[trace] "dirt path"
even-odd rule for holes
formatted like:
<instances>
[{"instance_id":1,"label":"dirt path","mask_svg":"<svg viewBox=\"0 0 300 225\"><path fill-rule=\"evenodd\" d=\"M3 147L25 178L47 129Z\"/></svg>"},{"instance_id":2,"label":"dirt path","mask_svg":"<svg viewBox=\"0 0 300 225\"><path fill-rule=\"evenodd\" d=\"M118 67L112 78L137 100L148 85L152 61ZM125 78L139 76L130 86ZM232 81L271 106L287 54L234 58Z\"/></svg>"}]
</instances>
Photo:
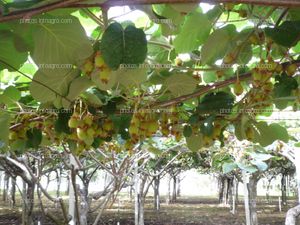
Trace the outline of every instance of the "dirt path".
<instances>
[{"instance_id":1,"label":"dirt path","mask_svg":"<svg viewBox=\"0 0 300 225\"><path fill-rule=\"evenodd\" d=\"M243 203L240 202L237 215L232 215L228 207L220 206L216 199L207 199L196 197L191 197L187 198L181 198L175 203L168 205L164 203L161 204L161 210L157 213L153 208L153 202L151 198L148 198L146 202L145 221L145 225L241 225L245 224ZM112 209L107 209L99 223L99 225L134 225L134 210L133 202L130 202L127 198L113 205ZM259 200L258 207L259 225L280 225L284 224L285 213L288 208L287 206L283 212L279 212L276 200L274 200L272 204L268 204L263 200ZM5 204L1 203L0 208L0 225L21 225L21 209L10 210ZM35 221L41 220L41 212L37 207L35 210ZM47 220L42 220L42 225L52 225L54 224ZM59 212L52 207L48 209L59 216ZM293 199L288 204L293 205L294 201Z\"/></svg>"}]
</instances>

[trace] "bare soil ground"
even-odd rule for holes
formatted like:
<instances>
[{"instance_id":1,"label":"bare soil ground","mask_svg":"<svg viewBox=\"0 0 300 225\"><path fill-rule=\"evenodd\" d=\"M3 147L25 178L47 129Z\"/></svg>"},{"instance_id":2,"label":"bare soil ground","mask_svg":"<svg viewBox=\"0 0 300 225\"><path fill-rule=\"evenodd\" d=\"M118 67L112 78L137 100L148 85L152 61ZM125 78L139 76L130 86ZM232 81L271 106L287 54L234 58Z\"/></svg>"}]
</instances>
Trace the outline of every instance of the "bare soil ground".
<instances>
[{"instance_id":1,"label":"bare soil ground","mask_svg":"<svg viewBox=\"0 0 300 225\"><path fill-rule=\"evenodd\" d=\"M161 208L159 212L156 212L153 208L153 200L149 197L146 202L145 219L145 225L241 225L245 224L245 219L243 203L241 197L236 216L232 215L229 208L224 206L219 206L217 199L213 198L187 197L180 197L177 202L168 205L162 200ZM106 210L98 225L134 225L134 204L129 199L121 198L109 209ZM279 211L277 198L273 198L271 203L267 203L263 198L258 198L258 209L259 225L283 225L285 214L288 208L293 206L297 202L293 199L289 200L289 205L284 207L282 212ZM0 201L0 225L21 225L21 208L17 207L15 209L11 209L8 204ZM42 214L38 207L36 207L34 215L36 221L41 220L41 225L52 225L53 223L46 219L42 218ZM48 208L55 216L60 217L60 211L53 206L48 205ZM97 215L95 213L91 215L91 219Z\"/></svg>"}]
</instances>

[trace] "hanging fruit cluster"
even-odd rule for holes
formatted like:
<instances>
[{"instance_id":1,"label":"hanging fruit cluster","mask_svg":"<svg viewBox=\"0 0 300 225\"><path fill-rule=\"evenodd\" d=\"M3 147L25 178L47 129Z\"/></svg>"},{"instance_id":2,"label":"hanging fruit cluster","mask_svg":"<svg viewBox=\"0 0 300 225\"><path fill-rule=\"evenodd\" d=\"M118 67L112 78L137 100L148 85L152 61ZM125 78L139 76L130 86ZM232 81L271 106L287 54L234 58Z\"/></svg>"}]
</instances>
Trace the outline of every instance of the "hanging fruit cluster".
<instances>
[{"instance_id":1,"label":"hanging fruit cluster","mask_svg":"<svg viewBox=\"0 0 300 225\"><path fill-rule=\"evenodd\" d=\"M11 130L10 129L9 137L9 141L12 142L16 141L17 140L26 140L27 138L26 132L27 134L27 132L32 126L30 122L30 120L34 117L30 114L22 114L18 116L17 117L15 123L16 124L20 124L20 126L16 126L16 128Z\"/></svg>"},{"instance_id":2,"label":"hanging fruit cluster","mask_svg":"<svg viewBox=\"0 0 300 225\"><path fill-rule=\"evenodd\" d=\"M273 91L274 87L274 86L271 80L272 77L274 73L281 73L283 68L281 64L275 62L271 59L270 59L266 62L261 61L256 68L255 68L251 71L252 75L252 84L254 88L250 91L247 100L246 98L246 103L250 105L253 105L255 109L259 109L264 108L270 106L272 99L271 95L269 94Z\"/></svg>"},{"instance_id":3,"label":"hanging fruit cluster","mask_svg":"<svg viewBox=\"0 0 300 225\"><path fill-rule=\"evenodd\" d=\"M222 131L224 127L224 126L223 122L219 120L215 120L213 123L212 131L210 135L207 134L203 134L202 141L204 146L207 147L211 146L216 140L220 140L222 135Z\"/></svg>"},{"instance_id":4,"label":"hanging fruit cluster","mask_svg":"<svg viewBox=\"0 0 300 225\"><path fill-rule=\"evenodd\" d=\"M54 124L56 117L55 115L49 115L46 117L42 116L44 115L39 115L35 113L24 113L17 115L13 123L9 133L9 141L12 146L14 143L18 143L17 145L22 143L26 143L30 138L30 133L34 130L42 135L48 140L54 143L59 143L61 140L61 135L56 134Z\"/></svg>"},{"instance_id":5,"label":"hanging fruit cluster","mask_svg":"<svg viewBox=\"0 0 300 225\"><path fill-rule=\"evenodd\" d=\"M273 61L272 59L269 59L268 62L261 61L256 68L255 68L251 71L252 75L252 83L255 88L262 88L267 90L268 91L272 91L270 90L269 90L268 86L270 83L270 79L276 71L276 73L281 73L283 69L281 64L278 63Z\"/></svg>"},{"instance_id":6,"label":"hanging fruit cluster","mask_svg":"<svg viewBox=\"0 0 300 225\"><path fill-rule=\"evenodd\" d=\"M113 123L109 118L104 118L98 119L93 115L89 113L85 113L81 114L75 111L68 122L68 126L70 127L72 132L69 136L69 138L77 143L77 147L76 152L81 153L84 149L89 150L97 138L104 140L112 136L113 130Z\"/></svg>"},{"instance_id":7,"label":"hanging fruit cluster","mask_svg":"<svg viewBox=\"0 0 300 225\"><path fill-rule=\"evenodd\" d=\"M181 126L179 122L179 116L178 109L174 106L172 106L169 110L168 112L163 112L161 116L160 123L160 128L162 135L167 137L171 135L173 135L174 136L176 141L180 141L180 140L182 136L181 131Z\"/></svg>"},{"instance_id":8,"label":"hanging fruit cluster","mask_svg":"<svg viewBox=\"0 0 300 225\"><path fill-rule=\"evenodd\" d=\"M130 123L129 132L131 139L134 142L132 143L136 143L140 140L142 140L150 137L156 133L159 127L158 124L155 114L145 112L147 111L145 110L138 110L138 111L134 113Z\"/></svg>"},{"instance_id":9,"label":"hanging fruit cluster","mask_svg":"<svg viewBox=\"0 0 300 225\"><path fill-rule=\"evenodd\" d=\"M109 81L111 70L104 61L100 51L97 51L93 56L87 59L82 67L82 71L84 75L91 76L94 72L96 77L97 76L102 83L107 84Z\"/></svg>"}]
</instances>

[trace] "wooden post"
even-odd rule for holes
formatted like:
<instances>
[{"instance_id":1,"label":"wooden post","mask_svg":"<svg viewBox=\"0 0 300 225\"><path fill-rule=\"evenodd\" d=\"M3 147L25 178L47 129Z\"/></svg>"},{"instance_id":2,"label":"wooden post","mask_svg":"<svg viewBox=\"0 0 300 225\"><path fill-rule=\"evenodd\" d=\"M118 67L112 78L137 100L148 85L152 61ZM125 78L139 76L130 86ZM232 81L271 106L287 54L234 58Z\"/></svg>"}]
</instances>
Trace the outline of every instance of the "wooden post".
<instances>
[{"instance_id":1,"label":"wooden post","mask_svg":"<svg viewBox=\"0 0 300 225\"><path fill-rule=\"evenodd\" d=\"M72 219L69 221L69 225L76 225L77 223L76 210L75 203L76 205L75 195L75 191L73 186L71 176L72 178L72 173L70 170L69 178L70 176L69 183L69 215L70 215ZM74 169L78 167L77 163L73 155L71 153L69 157L70 161L70 164L74 166Z\"/></svg>"},{"instance_id":2,"label":"wooden post","mask_svg":"<svg viewBox=\"0 0 300 225\"><path fill-rule=\"evenodd\" d=\"M246 221L246 225L251 225L250 211L249 204L249 197L248 186L247 186L249 182L249 176L243 169L242 174L243 178L244 192L244 199L245 209Z\"/></svg>"},{"instance_id":3,"label":"wooden post","mask_svg":"<svg viewBox=\"0 0 300 225\"><path fill-rule=\"evenodd\" d=\"M298 202L300 205L300 149L299 147L295 147L295 160L296 174L296 178L298 190Z\"/></svg>"},{"instance_id":4,"label":"wooden post","mask_svg":"<svg viewBox=\"0 0 300 225\"><path fill-rule=\"evenodd\" d=\"M140 197L141 197L139 192L140 186L140 180L138 170L138 162L135 162L134 176L135 192L135 225L139 225L140 220L139 222L140 217L139 213L140 209Z\"/></svg>"},{"instance_id":5,"label":"wooden post","mask_svg":"<svg viewBox=\"0 0 300 225\"><path fill-rule=\"evenodd\" d=\"M281 197L279 195L278 200L279 208L279 212L283 211L282 210L282 206Z\"/></svg>"}]
</instances>

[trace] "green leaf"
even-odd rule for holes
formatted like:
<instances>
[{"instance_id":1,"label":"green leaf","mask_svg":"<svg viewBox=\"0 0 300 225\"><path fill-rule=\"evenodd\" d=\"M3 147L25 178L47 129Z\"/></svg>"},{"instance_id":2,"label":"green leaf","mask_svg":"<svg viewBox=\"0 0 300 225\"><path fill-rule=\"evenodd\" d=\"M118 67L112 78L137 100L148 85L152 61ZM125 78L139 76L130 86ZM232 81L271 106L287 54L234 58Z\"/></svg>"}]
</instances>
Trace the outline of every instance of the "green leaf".
<instances>
[{"instance_id":1,"label":"green leaf","mask_svg":"<svg viewBox=\"0 0 300 225\"><path fill-rule=\"evenodd\" d=\"M295 142L294 146L300 148L300 142L296 143Z\"/></svg>"},{"instance_id":2,"label":"green leaf","mask_svg":"<svg viewBox=\"0 0 300 225\"><path fill-rule=\"evenodd\" d=\"M284 21L280 26L272 28L267 27L265 30L266 35L270 37L274 42L280 45L287 47L291 47L297 44L297 43L300 39L300 20L296 20L298 21Z\"/></svg>"},{"instance_id":3,"label":"green leaf","mask_svg":"<svg viewBox=\"0 0 300 225\"><path fill-rule=\"evenodd\" d=\"M215 119L215 115L212 115L210 116L203 121L202 122L200 126L201 132L206 136L210 136L212 135L214 126L213 123Z\"/></svg>"},{"instance_id":4,"label":"green leaf","mask_svg":"<svg viewBox=\"0 0 300 225\"><path fill-rule=\"evenodd\" d=\"M186 137L190 137L192 135L193 131L192 132L192 127L188 125L186 125L184 126L183 135Z\"/></svg>"},{"instance_id":5,"label":"green leaf","mask_svg":"<svg viewBox=\"0 0 300 225\"><path fill-rule=\"evenodd\" d=\"M294 90L298 88L298 84L296 79L293 77L291 77L287 76L285 73L280 76L278 74L275 78L276 83L275 83L273 91L274 98L274 102L277 108L279 109L283 109L287 107L289 102L289 100L283 99L278 99L276 98L281 98L291 96L292 89L293 90Z\"/></svg>"},{"instance_id":6,"label":"green leaf","mask_svg":"<svg viewBox=\"0 0 300 225\"><path fill-rule=\"evenodd\" d=\"M251 43L247 43L243 45L242 46L239 50L239 52L236 62L239 64L246 64L251 60L253 52L252 54L252 48Z\"/></svg>"},{"instance_id":7,"label":"green leaf","mask_svg":"<svg viewBox=\"0 0 300 225\"><path fill-rule=\"evenodd\" d=\"M83 98L87 100L86 101L88 102L88 104L94 107L99 107L103 105L103 103L99 97L95 94L91 91L93 90L89 90L85 92L82 95Z\"/></svg>"},{"instance_id":8,"label":"green leaf","mask_svg":"<svg viewBox=\"0 0 300 225\"><path fill-rule=\"evenodd\" d=\"M49 75L59 72L68 68L72 68L72 65L79 65L93 53L93 49L84 29L77 18L73 16L54 16L47 15L43 16L37 17L38 20L53 21L67 21L64 23L46 23L39 22L34 33L34 50L32 57L43 73Z\"/></svg>"},{"instance_id":9,"label":"green leaf","mask_svg":"<svg viewBox=\"0 0 300 225\"><path fill-rule=\"evenodd\" d=\"M251 156L254 160L259 161L266 161L272 158L272 155L263 153L259 153L253 152L254 153L250 153Z\"/></svg>"},{"instance_id":10,"label":"green leaf","mask_svg":"<svg viewBox=\"0 0 300 225\"><path fill-rule=\"evenodd\" d=\"M91 87L93 83L92 82L89 78L85 76L81 76L76 78L71 82L68 90L67 99L71 101L75 100L79 95L85 91L90 87ZM65 99L62 99L62 103L64 107L65 108L69 108L70 104L70 102Z\"/></svg>"},{"instance_id":11,"label":"green leaf","mask_svg":"<svg viewBox=\"0 0 300 225\"><path fill-rule=\"evenodd\" d=\"M215 7L213 8L206 13L207 16L210 21L213 22L218 18L220 17L223 12L223 9L221 5L215 5L217 6L213 6Z\"/></svg>"},{"instance_id":12,"label":"green leaf","mask_svg":"<svg viewBox=\"0 0 300 225\"><path fill-rule=\"evenodd\" d=\"M291 20L297 20L295 21L300 20L300 9L298 8L290 8L288 11L289 16L290 14Z\"/></svg>"},{"instance_id":13,"label":"green leaf","mask_svg":"<svg viewBox=\"0 0 300 225\"><path fill-rule=\"evenodd\" d=\"M237 164L233 162L225 162L222 166L223 173L225 174L229 173L235 169L237 168Z\"/></svg>"},{"instance_id":14,"label":"green leaf","mask_svg":"<svg viewBox=\"0 0 300 225\"><path fill-rule=\"evenodd\" d=\"M237 138L237 139L241 141L242 140L247 139L246 132L245 134L245 130L247 126L248 125L249 125L249 117L247 115L243 114L242 113L240 120L235 123L234 122L235 131L235 135ZM251 124L250 124L251 127L253 125Z\"/></svg>"},{"instance_id":15,"label":"green leaf","mask_svg":"<svg viewBox=\"0 0 300 225\"><path fill-rule=\"evenodd\" d=\"M21 65L27 60L28 54L25 52L18 52L14 44L14 40L15 34L8 30L1 30L0 35L0 53L1 51L0 58L0 71L4 69L5 68L9 70L10 71L15 71L13 70L18 69L23 66ZM15 69L11 68L12 65ZM7 65L5 64L9 64L10 66Z\"/></svg>"},{"instance_id":16,"label":"green leaf","mask_svg":"<svg viewBox=\"0 0 300 225\"><path fill-rule=\"evenodd\" d=\"M46 74L42 72L44 71L38 70L34 76L34 81L31 83L30 88L30 92L33 97L33 98L42 103L51 102L53 102L58 99L61 99L61 97L57 95L54 91L58 93L63 96L67 96L69 90L69 86L73 80L74 79L79 75L79 71L74 69L67 71L66 70L62 71L62 70L57 71L57 73L53 74ZM52 90L48 89L51 88Z\"/></svg>"},{"instance_id":17,"label":"green leaf","mask_svg":"<svg viewBox=\"0 0 300 225\"><path fill-rule=\"evenodd\" d=\"M218 112L216 113L226 112L233 108L234 101L234 97L232 94L225 92L218 92L214 93L210 93L204 96L200 103L198 107L198 111L202 113L209 112Z\"/></svg>"},{"instance_id":18,"label":"green leaf","mask_svg":"<svg viewBox=\"0 0 300 225\"><path fill-rule=\"evenodd\" d=\"M125 30L123 28L119 23L110 24L103 34L102 39L100 45L100 51L102 52L104 60L109 67L114 70L118 69L121 64L133 64L135 65L143 63L146 57L147 53L147 43L146 36L142 29L138 29L133 26L127 26Z\"/></svg>"},{"instance_id":19,"label":"green leaf","mask_svg":"<svg viewBox=\"0 0 300 225\"><path fill-rule=\"evenodd\" d=\"M255 165L260 171L264 171L267 170L268 166L265 162L256 160L251 160L251 164Z\"/></svg>"},{"instance_id":20,"label":"green leaf","mask_svg":"<svg viewBox=\"0 0 300 225\"><path fill-rule=\"evenodd\" d=\"M254 124L254 125L256 129L255 130L254 142L258 143L262 146L264 147L272 144L274 141L279 140L283 141L284 142L288 142L289 138L289 136L286 128L283 127L276 123L271 124L269 125L265 122L260 122L256 124Z\"/></svg>"},{"instance_id":21,"label":"green leaf","mask_svg":"<svg viewBox=\"0 0 300 225\"><path fill-rule=\"evenodd\" d=\"M155 60L153 61L163 64L167 64L171 63L168 61L169 52L171 52L167 49L163 47L163 45L167 45L166 46L170 45L168 39L163 36L158 36L160 37L153 37L148 41L150 41L153 43L148 43L148 55ZM152 44L154 43L152 42L157 43L162 44L162 46L156 44Z\"/></svg>"},{"instance_id":22,"label":"green leaf","mask_svg":"<svg viewBox=\"0 0 300 225\"><path fill-rule=\"evenodd\" d=\"M203 74L202 78L203 80L206 84L214 82L217 80L217 75L215 71L204 71Z\"/></svg>"},{"instance_id":23,"label":"green leaf","mask_svg":"<svg viewBox=\"0 0 300 225\"><path fill-rule=\"evenodd\" d=\"M8 105L12 104L20 100L21 96L21 92L15 87L14 86L11 86L7 87L4 91L2 95L0 95L0 102L1 102Z\"/></svg>"},{"instance_id":24,"label":"green leaf","mask_svg":"<svg viewBox=\"0 0 300 225\"><path fill-rule=\"evenodd\" d=\"M37 149L41 143L42 141L42 134L41 130L37 129L38 128L34 128L32 129L27 131L26 136L27 134L27 138L26 147L29 148L33 148Z\"/></svg>"},{"instance_id":25,"label":"green leaf","mask_svg":"<svg viewBox=\"0 0 300 225\"><path fill-rule=\"evenodd\" d=\"M258 171L256 167L249 165L239 162L238 161L237 165L240 169L250 173L254 173Z\"/></svg>"},{"instance_id":26,"label":"green leaf","mask_svg":"<svg viewBox=\"0 0 300 225\"><path fill-rule=\"evenodd\" d=\"M218 59L220 59L224 57L227 51L233 43L233 40L236 34L236 29L234 25L228 25L224 27L216 30L209 36L207 40L204 44L201 50L201 64L203 65L208 64L212 64Z\"/></svg>"},{"instance_id":27,"label":"green leaf","mask_svg":"<svg viewBox=\"0 0 300 225\"><path fill-rule=\"evenodd\" d=\"M0 112L0 128L1 126L0 133L0 150L3 150L7 148L8 141L9 137L10 119L10 115L8 113L4 112Z\"/></svg>"},{"instance_id":28,"label":"green leaf","mask_svg":"<svg viewBox=\"0 0 300 225\"><path fill-rule=\"evenodd\" d=\"M181 31L177 36L174 41L174 46L177 53L186 53L198 48L201 44L203 44L208 37L211 29L212 27L211 22L207 19L206 15L198 12L194 12L190 14L189 14L186 19ZM194 25L197 24L197 26Z\"/></svg>"},{"instance_id":29,"label":"green leaf","mask_svg":"<svg viewBox=\"0 0 300 225\"><path fill-rule=\"evenodd\" d=\"M278 74L275 78L276 82L274 86L274 97L277 98L290 96L292 91L298 88L298 84L296 79L293 77L287 76L284 72L284 74L280 76Z\"/></svg>"},{"instance_id":30,"label":"green leaf","mask_svg":"<svg viewBox=\"0 0 300 225\"><path fill-rule=\"evenodd\" d=\"M171 7L182 14L186 14L191 12L197 8L198 6L198 4L196 3L189 3L185 4L170 4Z\"/></svg>"},{"instance_id":31,"label":"green leaf","mask_svg":"<svg viewBox=\"0 0 300 225\"><path fill-rule=\"evenodd\" d=\"M183 22L184 18L182 15L182 14L169 4L154 4L153 6L152 4L153 10L153 11L158 19L170 19L167 21L171 21L171 25L170 23L163 23L161 24L162 30L163 35L166 36L169 34L176 33L178 30L179 25Z\"/></svg>"},{"instance_id":32,"label":"green leaf","mask_svg":"<svg viewBox=\"0 0 300 225\"><path fill-rule=\"evenodd\" d=\"M186 140L187 146L190 150L195 152L199 150L203 147L202 135L191 135L190 137L186 137Z\"/></svg>"},{"instance_id":33,"label":"green leaf","mask_svg":"<svg viewBox=\"0 0 300 225\"><path fill-rule=\"evenodd\" d=\"M17 140L16 140L11 143L10 144L10 150L14 151L15 153L20 155L24 153L26 149L26 147L27 141L25 140L19 139Z\"/></svg>"},{"instance_id":34,"label":"green leaf","mask_svg":"<svg viewBox=\"0 0 300 225\"><path fill-rule=\"evenodd\" d=\"M67 111L61 110L60 110L58 114L58 117L56 121L55 122L54 127L56 132L60 133L64 133L69 134L71 133L70 129L68 125L68 122L72 114L72 113Z\"/></svg>"},{"instance_id":35,"label":"green leaf","mask_svg":"<svg viewBox=\"0 0 300 225\"><path fill-rule=\"evenodd\" d=\"M116 78L118 83L119 83L125 87L127 88L131 88L134 86L139 86L139 85L147 80L147 70L146 68L128 69L121 69L121 68L115 73L117 73L117 77Z\"/></svg>"},{"instance_id":36,"label":"green leaf","mask_svg":"<svg viewBox=\"0 0 300 225\"><path fill-rule=\"evenodd\" d=\"M166 87L166 89L170 91L174 97L176 97L192 93L195 89L197 85L197 81L192 77L184 74L174 74L166 79L164 83L164 84Z\"/></svg>"}]
</instances>

